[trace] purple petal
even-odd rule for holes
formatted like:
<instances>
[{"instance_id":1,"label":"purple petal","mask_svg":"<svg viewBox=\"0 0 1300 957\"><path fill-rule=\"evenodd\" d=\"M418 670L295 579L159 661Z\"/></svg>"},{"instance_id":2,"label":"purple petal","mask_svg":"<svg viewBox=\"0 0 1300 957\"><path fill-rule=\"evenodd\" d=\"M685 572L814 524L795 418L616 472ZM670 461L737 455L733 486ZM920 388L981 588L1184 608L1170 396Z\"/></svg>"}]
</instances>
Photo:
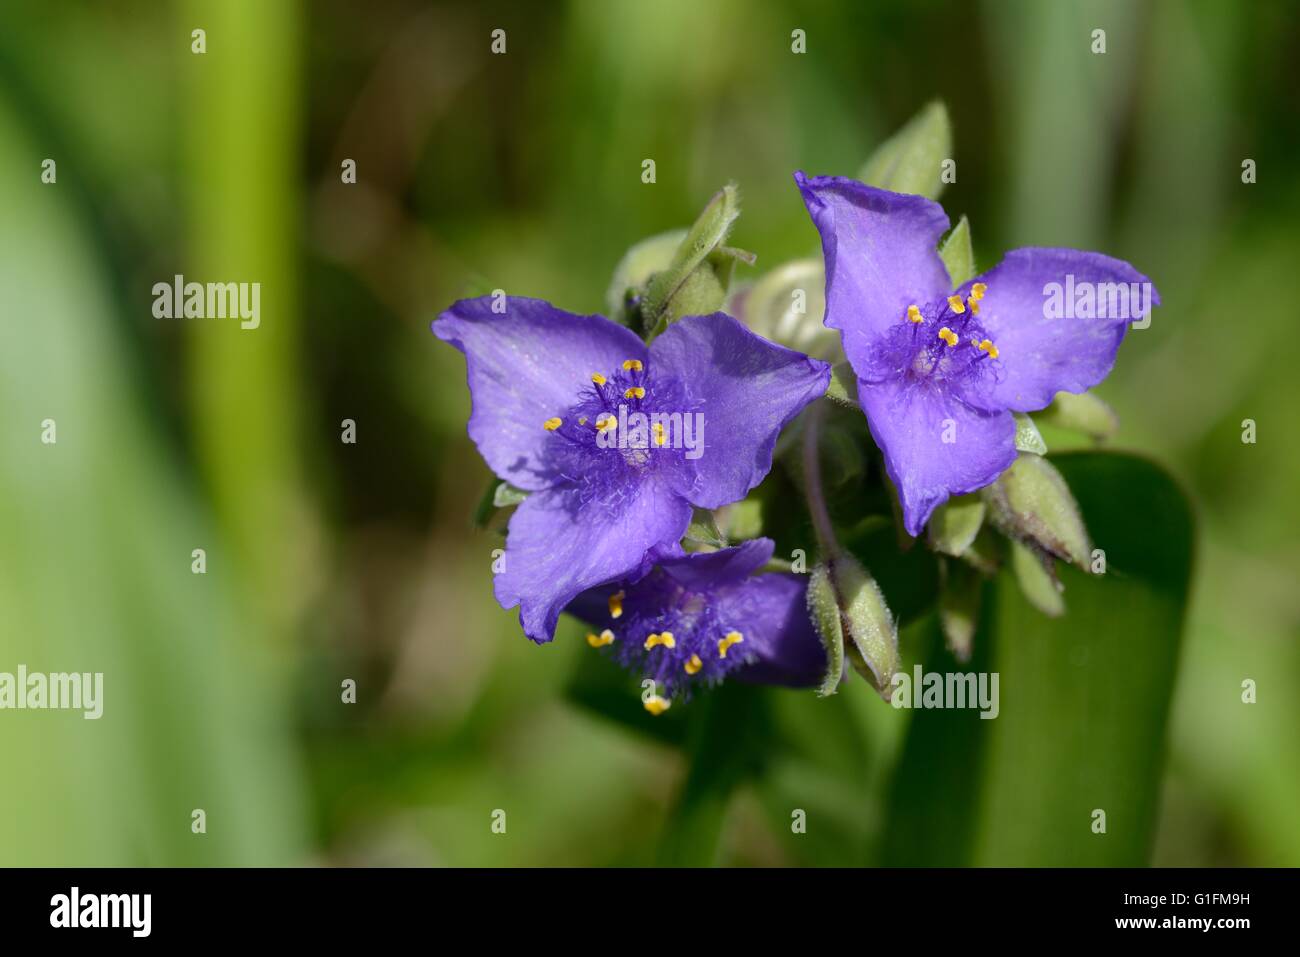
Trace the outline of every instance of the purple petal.
<instances>
[{"instance_id":1,"label":"purple petal","mask_svg":"<svg viewBox=\"0 0 1300 957\"><path fill-rule=\"evenodd\" d=\"M584 590L617 579L640 577L666 552L672 552L689 524L692 512L689 504L659 482L649 481L628 488L622 502L616 508L583 501L577 487L550 489L531 494L519 507L509 523L504 570L495 577L495 597L505 609L521 604L520 621L526 636L539 643L552 640L560 611Z\"/></svg>"},{"instance_id":2,"label":"purple petal","mask_svg":"<svg viewBox=\"0 0 1300 957\"><path fill-rule=\"evenodd\" d=\"M921 305L949 293L950 280L935 247L950 223L941 206L921 196L887 192L842 177L805 177L801 171L794 176L822 240L826 274L826 326L841 331L845 353L855 368L868 357L876 340L904 318L908 305Z\"/></svg>"},{"instance_id":3,"label":"purple petal","mask_svg":"<svg viewBox=\"0 0 1300 957\"><path fill-rule=\"evenodd\" d=\"M807 576L772 573L751 578L719 593L717 600L720 615L745 637L737 648L753 660L733 674L735 678L746 682L794 687L814 686L822 680L827 665L825 652L811 622L806 603Z\"/></svg>"},{"instance_id":4,"label":"purple petal","mask_svg":"<svg viewBox=\"0 0 1300 957\"><path fill-rule=\"evenodd\" d=\"M1127 263L1095 252L1027 247L1009 252L997 267L962 287L962 294L967 295L973 282L982 282L988 287L980 304L979 322L999 351L997 380L989 392L975 392L967 400L988 409L1032 411L1046 407L1058 391L1082 392L1102 381L1111 368L1130 321L1138 318L1139 307L1135 300L1127 311L1110 309L1109 292L1134 289L1140 296L1143 283L1151 305L1159 305L1158 294L1148 279ZM1074 318L1049 312L1049 284L1061 284L1063 299L1068 276L1076 291L1089 284L1108 304L1107 312L1122 312L1105 318Z\"/></svg>"},{"instance_id":5,"label":"purple petal","mask_svg":"<svg viewBox=\"0 0 1300 957\"><path fill-rule=\"evenodd\" d=\"M807 404L825 393L830 381L830 365L761 338L729 315L717 313L707 316L687 317L671 325L650 347L651 362L680 380L704 417L703 450L695 465L694 488L687 494L694 505L712 509L741 499L771 470L773 450L779 433Z\"/></svg>"},{"instance_id":6,"label":"purple petal","mask_svg":"<svg viewBox=\"0 0 1300 957\"><path fill-rule=\"evenodd\" d=\"M1015 460L1014 421L1010 413L975 410L930 381L909 379L870 385L861 381L859 395L872 435L884 454L887 471L900 496L907 533L918 537L933 510L951 495L964 494L989 484Z\"/></svg>"},{"instance_id":7,"label":"purple petal","mask_svg":"<svg viewBox=\"0 0 1300 957\"><path fill-rule=\"evenodd\" d=\"M695 552L661 560L659 564L666 574L683 586L690 589L719 585L743 580L767 563L774 551L774 542L767 538L758 538L712 552Z\"/></svg>"},{"instance_id":8,"label":"purple petal","mask_svg":"<svg viewBox=\"0 0 1300 957\"><path fill-rule=\"evenodd\" d=\"M458 301L432 324L433 333L465 353L472 408L467 431L491 469L502 479L530 492L549 487L555 482L544 462L545 443L552 437L542 426L547 419L564 413L590 383L593 372L608 375L627 358L646 360L646 345L629 330L597 315L581 316L564 312L539 299L508 297L504 314L493 314L491 297Z\"/></svg>"}]
</instances>

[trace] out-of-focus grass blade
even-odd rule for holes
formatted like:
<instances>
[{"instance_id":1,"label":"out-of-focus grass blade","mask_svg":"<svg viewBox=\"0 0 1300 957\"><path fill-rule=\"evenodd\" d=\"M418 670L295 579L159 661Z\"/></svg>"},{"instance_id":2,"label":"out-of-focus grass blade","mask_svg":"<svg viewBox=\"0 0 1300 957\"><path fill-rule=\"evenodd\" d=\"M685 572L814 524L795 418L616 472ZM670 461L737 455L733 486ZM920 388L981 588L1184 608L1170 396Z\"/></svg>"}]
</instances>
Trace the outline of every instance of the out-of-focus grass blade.
<instances>
[{"instance_id":1,"label":"out-of-focus grass blade","mask_svg":"<svg viewBox=\"0 0 1300 957\"><path fill-rule=\"evenodd\" d=\"M68 206L76 165L60 162L58 185L40 184L40 158L0 98L0 287L4 296L0 326L0 530L5 566L0 577L0 671L102 673L102 718L86 721L80 711L5 711L0 717L0 749L7 767L0 798L0 865L283 865L300 861L304 829L299 782L288 740L285 700L260 652L264 631L236 598L228 551L197 507L134 385L120 328L113 324L104 277ZM207 574L191 573L192 549L206 548ZM206 834L192 832L192 810L206 813ZM46 419L53 420L55 443L41 443ZM150 322L147 298L141 294L139 323Z\"/></svg>"},{"instance_id":2,"label":"out-of-focus grass blade","mask_svg":"<svg viewBox=\"0 0 1300 957\"><path fill-rule=\"evenodd\" d=\"M1106 552L1107 573L1094 576L1063 566L1068 614L1049 620L1029 606L1005 571L994 584L975 641L975 663L960 670L943 652L930 655L927 669L998 672L1000 715L983 721L977 710L916 712L893 790L893 812L883 859L892 864L1134 866L1147 862L1153 839L1168 715L1191 572L1193 533L1191 510L1180 488L1157 465L1136 456L1082 452L1053 458L1078 500L1097 548ZM951 813L958 795L966 802L961 814ZM1105 816L1105 833L1093 829L1101 811Z\"/></svg>"}]
</instances>

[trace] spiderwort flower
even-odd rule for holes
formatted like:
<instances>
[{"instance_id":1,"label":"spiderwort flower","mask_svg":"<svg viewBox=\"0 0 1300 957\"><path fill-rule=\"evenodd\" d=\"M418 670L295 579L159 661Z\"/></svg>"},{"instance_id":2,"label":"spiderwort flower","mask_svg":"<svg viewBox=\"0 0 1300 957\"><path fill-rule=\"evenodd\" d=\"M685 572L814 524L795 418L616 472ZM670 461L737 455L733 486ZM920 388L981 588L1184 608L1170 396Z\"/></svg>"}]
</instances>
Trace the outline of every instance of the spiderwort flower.
<instances>
[{"instance_id":1,"label":"spiderwort flower","mask_svg":"<svg viewBox=\"0 0 1300 957\"><path fill-rule=\"evenodd\" d=\"M649 346L629 330L597 315L583 316L566 313L541 300L512 297L504 314L494 314L490 297L459 301L432 323L433 333L465 353L472 404L468 432L496 476L530 493L509 521L504 569L495 577L495 595L505 609L519 605L522 630L536 642L551 641L560 610L584 590L615 579L637 579L659 558L677 554L694 506L711 509L740 499L768 473L778 432L808 403L823 394L829 383L830 366L760 338L725 313L688 317L673 324Z\"/></svg>"},{"instance_id":2,"label":"spiderwort flower","mask_svg":"<svg viewBox=\"0 0 1300 957\"><path fill-rule=\"evenodd\" d=\"M656 682L663 692L643 699L647 709L656 715L667 709L673 696L683 696L696 686L717 684L726 677L758 683L802 687L818 684L826 670L826 656L806 609L807 576L784 573L754 574L773 556L773 541L763 538L707 553L694 553L663 559L648 575L636 582L616 582L582 593L567 610L592 626L586 640L594 648L608 647L621 664Z\"/></svg>"},{"instance_id":3,"label":"spiderwort flower","mask_svg":"<svg viewBox=\"0 0 1300 957\"><path fill-rule=\"evenodd\" d=\"M1091 289L1094 296L1146 290L1147 308L1160 302L1148 280L1127 263L1095 252L1029 247L1010 251L997 267L952 291L936 244L950 224L940 205L921 196L893 193L839 177L806 177L799 171L794 176L822 240L826 274L826 326L840 330L845 353L858 379L859 399L902 503L907 532L918 536L933 510L950 496L973 491L990 483L1016 459L1014 413L1044 409L1058 391L1083 392L1107 376L1129 322L1142 315L1115 315L1093 318L1058 318L1052 313L1063 289Z\"/></svg>"}]
</instances>

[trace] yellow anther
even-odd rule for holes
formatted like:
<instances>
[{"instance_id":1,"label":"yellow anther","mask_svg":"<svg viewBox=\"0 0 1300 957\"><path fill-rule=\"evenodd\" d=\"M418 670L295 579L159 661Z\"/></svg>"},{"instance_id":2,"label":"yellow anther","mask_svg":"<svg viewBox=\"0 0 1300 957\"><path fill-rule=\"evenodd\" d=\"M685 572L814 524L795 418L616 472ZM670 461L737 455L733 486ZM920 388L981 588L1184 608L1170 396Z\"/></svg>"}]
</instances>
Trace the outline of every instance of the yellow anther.
<instances>
[{"instance_id":1,"label":"yellow anther","mask_svg":"<svg viewBox=\"0 0 1300 957\"><path fill-rule=\"evenodd\" d=\"M671 701L658 695L652 695L643 699L643 704L646 710L651 714L655 716L659 716L670 708Z\"/></svg>"},{"instance_id":2,"label":"yellow anther","mask_svg":"<svg viewBox=\"0 0 1300 957\"><path fill-rule=\"evenodd\" d=\"M591 380L596 386L604 385L607 381L605 377L598 373L592 373Z\"/></svg>"},{"instance_id":3,"label":"yellow anther","mask_svg":"<svg viewBox=\"0 0 1300 957\"><path fill-rule=\"evenodd\" d=\"M684 663L684 669L687 674L692 676L696 674L702 669L703 665L702 659L697 655L693 655Z\"/></svg>"},{"instance_id":4,"label":"yellow anther","mask_svg":"<svg viewBox=\"0 0 1300 957\"><path fill-rule=\"evenodd\" d=\"M641 360L635 359L628 359L624 361L622 366L624 370L631 371L641 371L643 368L643 364Z\"/></svg>"},{"instance_id":5,"label":"yellow anther","mask_svg":"<svg viewBox=\"0 0 1300 957\"><path fill-rule=\"evenodd\" d=\"M548 419L543 423L543 427L548 431L556 431L562 424L562 419L558 417L553 417Z\"/></svg>"},{"instance_id":6,"label":"yellow anther","mask_svg":"<svg viewBox=\"0 0 1300 957\"><path fill-rule=\"evenodd\" d=\"M589 645L594 648L602 647L613 643L615 639L614 633L609 629L605 629L598 635L589 632L586 637Z\"/></svg>"},{"instance_id":7,"label":"yellow anther","mask_svg":"<svg viewBox=\"0 0 1300 957\"><path fill-rule=\"evenodd\" d=\"M662 646L669 649L675 648L675 636L670 632L666 631L661 633L654 633L648 636L644 643L644 649L650 650L658 646Z\"/></svg>"},{"instance_id":8,"label":"yellow anther","mask_svg":"<svg viewBox=\"0 0 1300 957\"><path fill-rule=\"evenodd\" d=\"M578 425L585 425L588 420L586 416L578 418Z\"/></svg>"},{"instance_id":9,"label":"yellow anther","mask_svg":"<svg viewBox=\"0 0 1300 957\"><path fill-rule=\"evenodd\" d=\"M654 441L657 446L662 446L666 444L667 440L667 435L664 427L662 423L654 423L652 427L654 434Z\"/></svg>"},{"instance_id":10,"label":"yellow anther","mask_svg":"<svg viewBox=\"0 0 1300 957\"><path fill-rule=\"evenodd\" d=\"M955 294L948 297L948 304L952 312L956 314L960 314L964 313L966 308L961 296Z\"/></svg>"},{"instance_id":11,"label":"yellow anther","mask_svg":"<svg viewBox=\"0 0 1300 957\"><path fill-rule=\"evenodd\" d=\"M946 342L949 347L955 347L958 341L958 337L956 333L952 331L949 327L945 326L938 331L938 338Z\"/></svg>"},{"instance_id":12,"label":"yellow anther","mask_svg":"<svg viewBox=\"0 0 1300 957\"><path fill-rule=\"evenodd\" d=\"M725 658L730 647L743 642L743 635L737 631L730 631L718 643L718 653L720 658Z\"/></svg>"},{"instance_id":13,"label":"yellow anther","mask_svg":"<svg viewBox=\"0 0 1300 957\"><path fill-rule=\"evenodd\" d=\"M624 398L633 399L631 398L642 399L645 397L646 391L643 387L635 386L627 389L624 393Z\"/></svg>"},{"instance_id":14,"label":"yellow anther","mask_svg":"<svg viewBox=\"0 0 1300 957\"><path fill-rule=\"evenodd\" d=\"M915 324L920 324L923 320L923 318L918 307L914 304L908 306L906 314L907 320Z\"/></svg>"},{"instance_id":15,"label":"yellow anther","mask_svg":"<svg viewBox=\"0 0 1300 957\"><path fill-rule=\"evenodd\" d=\"M974 283L970 290L970 297L976 301L979 301L983 299L987 290L987 285L983 283Z\"/></svg>"},{"instance_id":16,"label":"yellow anther","mask_svg":"<svg viewBox=\"0 0 1300 957\"><path fill-rule=\"evenodd\" d=\"M978 315L979 311L979 300L973 296L968 297L968 305L973 315Z\"/></svg>"},{"instance_id":17,"label":"yellow anther","mask_svg":"<svg viewBox=\"0 0 1300 957\"><path fill-rule=\"evenodd\" d=\"M623 613L622 602L626 594L621 590L610 595L608 599L608 607L611 618L618 619Z\"/></svg>"},{"instance_id":18,"label":"yellow anther","mask_svg":"<svg viewBox=\"0 0 1300 957\"><path fill-rule=\"evenodd\" d=\"M986 353L992 358L996 359L999 355L999 350L990 340L984 339L978 343L977 347L981 351Z\"/></svg>"},{"instance_id":19,"label":"yellow anther","mask_svg":"<svg viewBox=\"0 0 1300 957\"><path fill-rule=\"evenodd\" d=\"M597 418L595 425L597 429L603 432L617 427L617 418L611 414L606 413Z\"/></svg>"}]
</instances>

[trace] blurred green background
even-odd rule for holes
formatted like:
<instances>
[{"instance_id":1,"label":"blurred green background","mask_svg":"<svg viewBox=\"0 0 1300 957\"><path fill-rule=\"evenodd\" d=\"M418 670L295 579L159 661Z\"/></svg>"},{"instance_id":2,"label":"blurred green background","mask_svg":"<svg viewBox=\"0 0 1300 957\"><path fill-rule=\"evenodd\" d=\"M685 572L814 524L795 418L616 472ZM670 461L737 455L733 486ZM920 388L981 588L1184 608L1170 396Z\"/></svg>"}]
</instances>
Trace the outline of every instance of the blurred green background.
<instances>
[{"instance_id":1,"label":"blurred green background","mask_svg":"<svg viewBox=\"0 0 1300 957\"><path fill-rule=\"evenodd\" d=\"M1299 379L1288 362L1298 316L1300 102L1291 55L1300 40L1300 5L1284 2L858 3L678 0L506 4L258 0L7 2L0 20L0 669L104 671L106 713L0 712L0 864L643 864L674 858L689 793L690 715L658 734L619 721L572 690L591 658L570 622L550 646L535 648L491 598L492 535L469 524L490 475L467 439L463 358L428 334L428 321L455 298L499 287L580 312L599 311L614 264L638 238L687 224L724 181L740 183L745 211L731 240L760 257L741 279L818 248L791 172L852 174L876 145L932 98L948 103L959 173L942 198L952 218L969 215L981 268L1022 244L1094 248L1129 260L1154 279L1165 301L1149 329L1131 334L1100 393L1123 417L1117 444L1164 462L1191 496L1198 516L1195 574L1181 650L1168 658L1173 710L1142 729L1075 727L1080 739L1153 741L1152 832L1106 858L1039 852L992 826L972 838L972 857L916 844L931 822L973 816L955 735L905 748L910 714L891 710L857 680L823 703L807 693L764 692L760 771L714 791L703 862L798 865L932 862L1300 865L1300 520ZM261 282L261 328L242 332L233 321L153 319L151 286L179 272L194 280ZM1014 735L991 749L983 806L1011 793L1033 805L1041 781L1016 779ZM1143 654L1140 624L1088 675L1101 682ZM791 807L808 809L808 834L791 834ZM208 574L191 574L191 551L206 548ZM57 445L39 442L45 418L57 420ZM41 183L42 159L57 160L57 184ZM641 184L642 159L656 159L657 183ZM791 53L791 30L806 30L807 54ZM357 704L339 701L345 678L357 680ZM1240 703L1246 678L1258 682L1258 704ZM206 810L207 834L191 833L192 809ZM506 30L507 54L489 53L495 28ZM1258 422L1257 444L1240 441L1244 418ZM340 163L351 158L359 182L340 183ZM205 29L207 53L191 53L193 29ZM356 445L339 441L346 418L356 420ZM1258 183L1242 184L1244 159L1257 162ZM495 809L509 816L505 835L490 830ZM1097 28L1106 30L1106 54L1090 52ZM1010 634L1031 649L1033 623Z\"/></svg>"}]
</instances>

